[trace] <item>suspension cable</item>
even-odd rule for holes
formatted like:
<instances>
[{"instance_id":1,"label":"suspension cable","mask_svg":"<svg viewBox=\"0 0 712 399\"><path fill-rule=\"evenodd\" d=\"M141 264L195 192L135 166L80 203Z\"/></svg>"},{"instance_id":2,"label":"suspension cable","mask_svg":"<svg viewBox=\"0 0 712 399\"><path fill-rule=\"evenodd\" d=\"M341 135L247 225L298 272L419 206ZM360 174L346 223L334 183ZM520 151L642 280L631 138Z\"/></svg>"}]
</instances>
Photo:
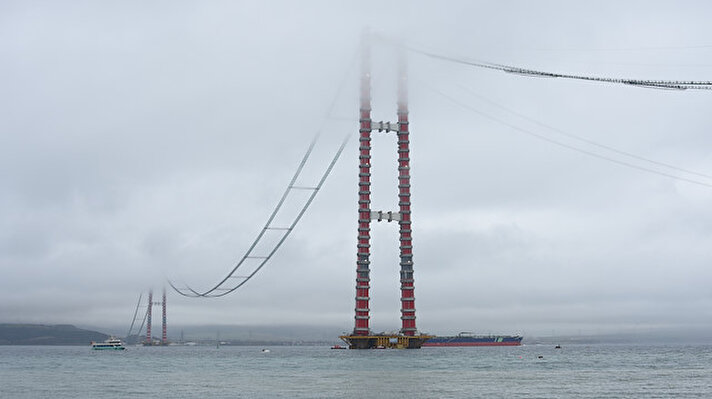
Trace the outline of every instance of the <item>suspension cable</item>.
<instances>
[{"instance_id":1,"label":"suspension cable","mask_svg":"<svg viewBox=\"0 0 712 399\"><path fill-rule=\"evenodd\" d=\"M636 79L601 77L558 73L538 70L516 66L494 63L486 61L472 60L439 54L418 49L411 47L405 47L409 51L432 58L479 68L495 70L531 77L540 77L559 78L618 84L624 84L639 87L661 89L684 90L690 89L703 90L712 90L712 81L676 80L656 80Z\"/></svg>"},{"instance_id":2,"label":"suspension cable","mask_svg":"<svg viewBox=\"0 0 712 399\"><path fill-rule=\"evenodd\" d=\"M241 287L255 275L273 256L294 229L311 204L323 185L342 153L352 134L346 134L330 162L320 178L317 185L313 187L304 187L295 185L310 157L317 142L318 142L324 128L318 130L301 160L294 174L273 211L268 218L262 229L244 254L224 278L209 289L204 291L197 291L186 284L182 287L178 287L173 281L167 279L168 284L180 295L193 298L202 297L206 298L221 297L231 293ZM310 190L311 192L307 200L288 226L271 226L274 219L286 201L290 193L295 190ZM281 238L271 247L266 256L255 256L251 253L261 241L267 231L277 231L282 232ZM355 63L358 53L357 51L352 58L350 65L340 83L327 111L325 120L330 119ZM254 270L243 275L236 275L237 270L249 259L261 259Z\"/></svg>"},{"instance_id":3,"label":"suspension cable","mask_svg":"<svg viewBox=\"0 0 712 399\"><path fill-rule=\"evenodd\" d=\"M127 342L130 336L134 326L138 312L142 297L142 293L141 293L138 300L135 311L133 316L132 321L127 334L126 337Z\"/></svg>"},{"instance_id":4,"label":"suspension cable","mask_svg":"<svg viewBox=\"0 0 712 399\"><path fill-rule=\"evenodd\" d=\"M506 121L488 114L458 100L449 95L422 82L420 82L425 87L442 97L455 104L467 110L475 113L485 118L508 127L512 129L558 146L617 164L623 166L658 175L706 187L712 188L712 184L703 181L677 176L670 173L663 172L604 155L552 139L543 135L518 126Z\"/></svg>"},{"instance_id":5,"label":"suspension cable","mask_svg":"<svg viewBox=\"0 0 712 399\"><path fill-rule=\"evenodd\" d=\"M564 136L614 153L669 169L701 177L712 180L712 175L699 172L683 168L663 162L658 161L645 157L604 144L567 132L537 120L533 118L511 109L492 100L485 97L462 85L456 85L461 89L470 95L518 117L526 120Z\"/></svg>"},{"instance_id":6,"label":"suspension cable","mask_svg":"<svg viewBox=\"0 0 712 399\"><path fill-rule=\"evenodd\" d=\"M242 286L248 281L270 260L293 230L304 214L323 185L342 153L351 135L347 134L344 138L335 154L315 187L310 188L311 194L298 213L288 227L273 227L271 224L284 203L289 193L300 188L294 186L310 156L319 136L314 137L298 168L274 210L252 244L239 261L225 277L211 288L202 292L194 290L190 286L182 287L177 287L172 281L168 280L169 285L178 293L187 297L221 297L231 293ZM281 237L265 257L258 257L252 256L252 252L268 230L276 230L283 231ZM262 260L253 271L246 275L239 276L234 274L247 260L256 258ZM237 285L233 279L237 279Z\"/></svg>"}]
</instances>

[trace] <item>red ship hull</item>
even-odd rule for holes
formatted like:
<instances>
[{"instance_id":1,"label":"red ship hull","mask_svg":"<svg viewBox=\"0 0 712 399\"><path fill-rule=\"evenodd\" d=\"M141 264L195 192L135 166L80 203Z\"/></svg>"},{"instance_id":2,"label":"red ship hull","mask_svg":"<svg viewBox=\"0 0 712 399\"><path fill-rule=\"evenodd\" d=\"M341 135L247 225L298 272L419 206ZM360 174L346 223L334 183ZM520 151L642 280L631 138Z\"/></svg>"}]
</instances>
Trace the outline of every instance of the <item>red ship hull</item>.
<instances>
[{"instance_id":1,"label":"red ship hull","mask_svg":"<svg viewBox=\"0 0 712 399\"><path fill-rule=\"evenodd\" d=\"M428 346L437 347L435 346L444 347L451 347L474 346L519 346L522 344L519 342L488 342L490 343L484 342L474 342L470 343L466 342L455 342L449 343L445 342L439 343L430 343L426 342L421 345L424 346Z\"/></svg>"},{"instance_id":2,"label":"red ship hull","mask_svg":"<svg viewBox=\"0 0 712 399\"><path fill-rule=\"evenodd\" d=\"M518 335L513 336L509 335L500 336L498 335L483 335L461 334L457 336L437 336L430 339L423 343L422 346L441 347L452 347L475 346L520 346L521 344L522 337Z\"/></svg>"}]
</instances>

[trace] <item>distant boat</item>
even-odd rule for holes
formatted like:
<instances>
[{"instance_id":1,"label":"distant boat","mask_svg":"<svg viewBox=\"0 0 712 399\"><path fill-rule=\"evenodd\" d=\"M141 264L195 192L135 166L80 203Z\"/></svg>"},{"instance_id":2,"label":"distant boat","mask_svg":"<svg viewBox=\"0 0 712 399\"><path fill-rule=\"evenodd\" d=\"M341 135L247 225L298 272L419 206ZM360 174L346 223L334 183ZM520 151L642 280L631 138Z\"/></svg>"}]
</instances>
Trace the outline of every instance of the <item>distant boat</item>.
<instances>
[{"instance_id":1,"label":"distant boat","mask_svg":"<svg viewBox=\"0 0 712 399\"><path fill-rule=\"evenodd\" d=\"M339 345L334 345L330 348L333 349L347 349L346 347Z\"/></svg>"},{"instance_id":2,"label":"distant boat","mask_svg":"<svg viewBox=\"0 0 712 399\"><path fill-rule=\"evenodd\" d=\"M523 337L519 335L477 335L467 332L463 332L455 336L436 336L428 340L422 344L423 347L434 346L520 346Z\"/></svg>"},{"instance_id":3,"label":"distant boat","mask_svg":"<svg viewBox=\"0 0 712 399\"><path fill-rule=\"evenodd\" d=\"M110 338L101 343L91 342L91 346L93 350L125 350L125 347L121 340L114 337L110 337Z\"/></svg>"}]
</instances>

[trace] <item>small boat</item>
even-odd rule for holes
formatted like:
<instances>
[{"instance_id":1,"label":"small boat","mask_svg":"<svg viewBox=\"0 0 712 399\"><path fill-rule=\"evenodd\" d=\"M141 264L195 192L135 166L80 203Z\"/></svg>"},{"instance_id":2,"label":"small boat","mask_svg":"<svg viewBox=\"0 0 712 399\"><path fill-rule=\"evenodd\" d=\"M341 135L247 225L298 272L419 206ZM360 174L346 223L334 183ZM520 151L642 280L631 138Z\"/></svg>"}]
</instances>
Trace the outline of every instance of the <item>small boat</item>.
<instances>
[{"instance_id":1,"label":"small boat","mask_svg":"<svg viewBox=\"0 0 712 399\"><path fill-rule=\"evenodd\" d=\"M339 345L335 345L331 346L331 349L347 349L346 347Z\"/></svg>"},{"instance_id":2,"label":"small boat","mask_svg":"<svg viewBox=\"0 0 712 399\"><path fill-rule=\"evenodd\" d=\"M101 343L91 342L92 349L97 350L125 350L125 347L121 341L121 340L114 337L110 337L110 338Z\"/></svg>"}]
</instances>

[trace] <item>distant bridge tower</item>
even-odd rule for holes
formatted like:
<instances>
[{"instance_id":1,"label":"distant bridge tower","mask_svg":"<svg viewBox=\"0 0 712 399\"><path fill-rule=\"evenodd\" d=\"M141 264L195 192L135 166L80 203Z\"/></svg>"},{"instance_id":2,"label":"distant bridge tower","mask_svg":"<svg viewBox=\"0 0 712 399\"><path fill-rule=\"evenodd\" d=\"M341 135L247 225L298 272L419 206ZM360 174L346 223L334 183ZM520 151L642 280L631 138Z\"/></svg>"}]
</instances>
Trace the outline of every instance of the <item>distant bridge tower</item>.
<instances>
[{"instance_id":1,"label":"distant bridge tower","mask_svg":"<svg viewBox=\"0 0 712 399\"><path fill-rule=\"evenodd\" d=\"M147 317L146 324L147 322L146 331L146 340L144 345L152 345L152 317L153 297L152 288L148 294Z\"/></svg>"},{"instance_id":2,"label":"distant bridge tower","mask_svg":"<svg viewBox=\"0 0 712 399\"><path fill-rule=\"evenodd\" d=\"M162 337L160 345L168 345L167 334L167 312L166 291L165 286L163 289L162 302L153 302L153 291L149 289L148 298L148 303L146 317L146 340L144 341L144 345L154 345L152 337L152 307L158 305L162 306Z\"/></svg>"},{"instance_id":3,"label":"distant bridge tower","mask_svg":"<svg viewBox=\"0 0 712 399\"><path fill-rule=\"evenodd\" d=\"M352 335L340 337L353 349L362 349L378 347L419 348L429 337L417 334L414 298L414 292L410 187L410 165L407 78L405 55L402 50L398 57L398 80L397 123L385 122L375 122L371 120L371 96L370 45L368 37L364 35L362 46L362 62L360 86L359 137L358 226L355 326ZM399 334L390 336L372 335L369 325L370 277L370 254L371 224L372 220L389 222L398 221L400 238L401 328ZM393 132L397 135L399 212L371 211L371 134L374 129L380 132Z\"/></svg>"}]
</instances>

